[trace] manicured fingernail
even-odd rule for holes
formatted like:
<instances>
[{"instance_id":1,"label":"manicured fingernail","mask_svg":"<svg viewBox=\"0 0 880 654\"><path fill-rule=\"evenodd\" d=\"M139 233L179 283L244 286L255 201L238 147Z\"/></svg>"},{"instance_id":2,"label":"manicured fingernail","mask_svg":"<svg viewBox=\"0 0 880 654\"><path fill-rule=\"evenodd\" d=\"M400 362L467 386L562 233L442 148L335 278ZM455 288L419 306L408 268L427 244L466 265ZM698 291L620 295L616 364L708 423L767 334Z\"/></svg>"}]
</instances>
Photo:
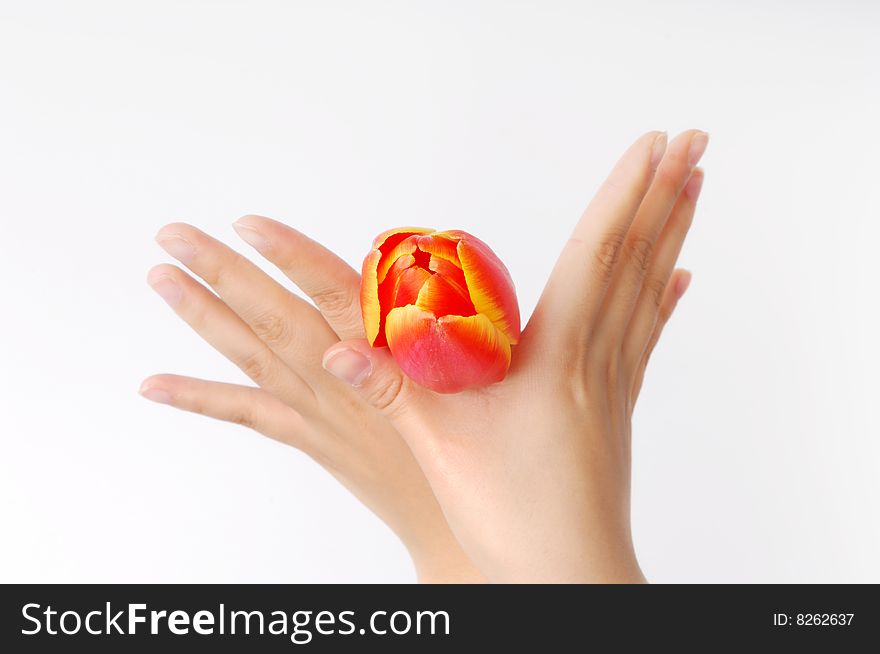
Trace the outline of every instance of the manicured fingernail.
<instances>
[{"instance_id":1,"label":"manicured fingernail","mask_svg":"<svg viewBox=\"0 0 880 654\"><path fill-rule=\"evenodd\" d=\"M154 402L165 404L171 404L172 396L167 392L158 388L142 388L138 392L144 397Z\"/></svg>"},{"instance_id":2,"label":"manicured fingernail","mask_svg":"<svg viewBox=\"0 0 880 654\"><path fill-rule=\"evenodd\" d=\"M170 277L166 275L162 275L158 277L149 279L148 282L155 292L166 301L169 305L174 306L179 303L182 297L182 291L179 285Z\"/></svg>"},{"instance_id":3,"label":"manicured fingernail","mask_svg":"<svg viewBox=\"0 0 880 654\"><path fill-rule=\"evenodd\" d=\"M269 245L268 240L254 228L235 222L233 227L239 236L256 250L261 252L267 249Z\"/></svg>"},{"instance_id":4,"label":"manicured fingernail","mask_svg":"<svg viewBox=\"0 0 880 654\"><path fill-rule=\"evenodd\" d=\"M659 165L666 150L668 138L667 132L661 132L656 136L652 146L651 163L652 169L656 169Z\"/></svg>"},{"instance_id":5,"label":"manicured fingernail","mask_svg":"<svg viewBox=\"0 0 880 654\"><path fill-rule=\"evenodd\" d=\"M680 299L684 294L687 290L690 284L692 277L691 273L688 271L683 271L683 273L679 275L676 285L675 291L678 298Z\"/></svg>"},{"instance_id":6,"label":"manicured fingernail","mask_svg":"<svg viewBox=\"0 0 880 654\"><path fill-rule=\"evenodd\" d=\"M334 376L353 386L358 386L368 377L372 370L372 364L367 357L353 349L346 348L331 353L323 359L323 367Z\"/></svg>"},{"instance_id":7,"label":"manicured fingernail","mask_svg":"<svg viewBox=\"0 0 880 654\"><path fill-rule=\"evenodd\" d=\"M171 235L167 236L161 235L156 238L158 244L170 255L185 265L189 263L195 256L195 248L188 241L177 235Z\"/></svg>"},{"instance_id":8,"label":"manicured fingernail","mask_svg":"<svg viewBox=\"0 0 880 654\"><path fill-rule=\"evenodd\" d=\"M708 144L709 136L706 132L697 132L692 138L690 143L688 155L688 161L690 166L694 166L698 163L705 151Z\"/></svg>"},{"instance_id":9,"label":"manicured fingernail","mask_svg":"<svg viewBox=\"0 0 880 654\"><path fill-rule=\"evenodd\" d=\"M686 185L685 192L691 200L695 200L698 198L703 183L704 175L702 169L696 168L692 174Z\"/></svg>"}]
</instances>

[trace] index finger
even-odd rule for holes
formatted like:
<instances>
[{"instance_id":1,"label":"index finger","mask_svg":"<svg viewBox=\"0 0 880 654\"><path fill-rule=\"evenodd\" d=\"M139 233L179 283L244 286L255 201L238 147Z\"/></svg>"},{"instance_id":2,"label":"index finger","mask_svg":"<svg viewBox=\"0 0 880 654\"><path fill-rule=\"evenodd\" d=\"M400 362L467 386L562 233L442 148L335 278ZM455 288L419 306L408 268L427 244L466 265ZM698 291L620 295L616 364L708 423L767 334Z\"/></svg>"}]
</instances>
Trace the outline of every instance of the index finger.
<instances>
[{"instance_id":1,"label":"index finger","mask_svg":"<svg viewBox=\"0 0 880 654\"><path fill-rule=\"evenodd\" d=\"M359 297L360 274L334 253L302 233L282 223L266 217L249 215L240 219L233 225L239 235L262 255L276 266L307 295L313 300L330 326L342 340L365 337Z\"/></svg>"}]
</instances>

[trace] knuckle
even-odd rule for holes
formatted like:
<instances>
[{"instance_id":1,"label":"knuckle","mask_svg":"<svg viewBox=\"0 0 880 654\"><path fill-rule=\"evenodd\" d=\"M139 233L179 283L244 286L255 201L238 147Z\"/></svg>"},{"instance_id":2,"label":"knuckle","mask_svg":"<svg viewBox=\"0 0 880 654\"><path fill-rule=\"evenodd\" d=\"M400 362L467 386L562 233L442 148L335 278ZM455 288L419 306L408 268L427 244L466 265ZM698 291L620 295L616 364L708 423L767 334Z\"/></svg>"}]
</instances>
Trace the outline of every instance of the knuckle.
<instances>
[{"instance_id":1,"label":"knuckle","mask_svg":"<svg viewBox=\"0 0 880 654\"><path fill-rule=\"evenodd\" d=\"M264 352L260 351L246 356L239 364L240 369L250 378L260 385L263 385L273 377L273 359Z\"/></svg>"},{"instance_id":2,"label":"knuckle","mask_svg":"<svg viewBox=\"0 0 880 654\"><path fill-rule=\"evenodd\" d=\"M671 155L670 159L666 166L662 166L657 172L655 176L655 185L664 195L664 199L668 199L669 194L674 192L677 187L685 169L682 165L682 162L676 159L676 155Z\"/></svg>"},{"instance_id":3,"label":"knuckle","mask_svg":"<svg viewBox=\"0 0 880 654\"><path fill-rule=\"evenodd\" d=\"M690 173L690 168L687 163L686 155L674 154L668 164L658 170L655 177L654 190L661 205L671 208L674 204L687 180Z\"/></svg>"},{"instance_id":4,"label":"knuckle","mask_svg":"<svg viewBox=\"0 0 880 654\"><path fill-rule=\"evenodd\" d=\"M284 349L290 346L294 336L292 326L289 320L275 312L271 311L267 311L254 317L251 322L251 326L256 335L263 341L273 348Z\"/></svg>"},{"instance_id":5,"label":"knuckle","mask_svg":"<svg viewBox=\"0 0 880 654\"><path fill-rule=\"evenodd\" d=\"M402 405L402 400L406 392L408 380L404 375L395 375L385 383L373 387L369 393L368 401L376 408L388 417L392 417L399 412Z\"/></svg>"},{"instance_id":6,"label":"knuckle","mask_svg":"<svg viewBox=\"0 0 880 654\"><path fill-rule=\"evenodd\" d=\"M652 305L655 309L659 309L661 307L666 288L666 283L661 279L654 277L650 277L645 284L645 291Z\"/></svg>"},{"instance_id":7,"label":"knuckle","mask_svg":"<svg viewBox=\"0 0 880 654\"><path fill-rule=\"evenodd\" d=\"M310 296L323 314L330 319L338 319L347 315L356 304L355 298L351 289L340 287L323 288L310 294Z\"/></svg>"},{"instance_id":8,"label":"knuckle","mask_svg":"<svg viewBox=\"0 0 880 654\"><path fill-rule=\"evenodd\" d=\"M653 243L652 239L641 236L634 236L627 241L627 259L635 269L639 276L642 277L646 274L650 264L653 247Z\"/></svg>"},{"instance_id":9,"label":"knuckle","mask_svg":"<svg viewBox=\"0 0 880 654\"><path fill-rule=\"evenodd\" d=\"M257 420L252 410L242 407L233 411L228 420L233 423L247 428L256 430L257 426Z\"/></svg>"},{"instance_id":10,"label":"knuckle","mask_svg":"<svg viewBox=\"0 0 880 654\"><path fill-rule=\"evenodd\" d=\"M212 312L211 312L207 302L201 301L196 302L192 302L189 307L189 315L185 316L186 320L196 332L201 334L208 328L211 323Z\"/></svg>"},{"instance_id":11,"label":"knuckle","mask_svg":"<svg viewBox=\"0 0 880 654\"><path fill-rule=\"evenodd\" d=\"M603 282L609 280L612 274L620 252L625 236L619 232L613 231L606 235L600 242L594 253L594 269Z\"/></svg>"},{"instance_id":12,"label":"knuckle","mask_svg":"<svg viewBox=\"0 0 880 654\"><path fill-rule=\"evenodd\" d=\"M209 267L205 266L200 270L199 275L209 286L215 289L220 288L223 282L224 272L222 268Z\"/></svg>"},{"instance_id":13,"label":"knuckle","mask_svg":"<svg viewBox=\"0 0 880 654\"><path fill-rule=\"evenodd\" d=\"M208 406L204 398L197 396L191 400L186 408L190 411L197 414L205 416L209 416L208 410Z\"/></svg>"},{"instance_id":14,"label":"knuckle","mask_svg":"<svg viewBox=\"0 0 880 654\"><path fill-rule=\"evenodd\" d=\"M244 258L232 251L219 250L214 252L212 257L207 260L207 264L200 275L212 288L229 288L235 284L241 270L240 266Z\"/></svg>"}]
</instances>

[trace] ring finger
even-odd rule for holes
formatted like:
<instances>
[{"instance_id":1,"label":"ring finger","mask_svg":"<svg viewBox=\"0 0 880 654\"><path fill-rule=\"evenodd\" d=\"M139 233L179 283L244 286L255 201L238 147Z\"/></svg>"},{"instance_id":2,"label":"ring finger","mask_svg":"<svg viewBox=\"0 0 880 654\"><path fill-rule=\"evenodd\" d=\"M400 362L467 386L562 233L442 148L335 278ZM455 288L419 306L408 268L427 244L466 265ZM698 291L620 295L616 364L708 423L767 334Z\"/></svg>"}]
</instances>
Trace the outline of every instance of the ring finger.
<instances>
[{"instance_id":1,"label":"ring finger","mask_svg":"<svg viewBox=\"0 0 880 654\"><path fill-rule=\"evenodd\" d=\"M207 289L178 268L168 264L162 264L153 268L148 275L148 283L184 321L192 327L203 339L236 365L257 384L270 392L304 416L314 414L315 396L310 386L295 372L276 356L233 311Z\"/></svg>"}]
</instances>

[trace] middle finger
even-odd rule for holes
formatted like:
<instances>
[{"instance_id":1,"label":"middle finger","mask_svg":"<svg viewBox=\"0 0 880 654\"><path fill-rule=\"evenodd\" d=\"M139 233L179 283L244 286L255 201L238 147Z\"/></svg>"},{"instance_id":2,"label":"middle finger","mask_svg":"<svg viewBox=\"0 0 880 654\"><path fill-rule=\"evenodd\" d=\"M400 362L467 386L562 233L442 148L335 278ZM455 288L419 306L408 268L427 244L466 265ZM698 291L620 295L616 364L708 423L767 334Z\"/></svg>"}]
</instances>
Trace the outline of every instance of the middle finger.
<instances>
[{"instance_id":1,"label":"middle finger","mask_svg":"<svg viewBox=\"0 0 880 654\"><path fill-rule=\"evenodd\" d=\"M323 352L339 339L315 308L283 287L251 262L222 243L194 227L183 223L175 223L163 227L155 237L159 245L209 284L223 300L253 331L260 339L286 363L313 378L325 377L320 364Z\"/></svg>"}]
</instances>

